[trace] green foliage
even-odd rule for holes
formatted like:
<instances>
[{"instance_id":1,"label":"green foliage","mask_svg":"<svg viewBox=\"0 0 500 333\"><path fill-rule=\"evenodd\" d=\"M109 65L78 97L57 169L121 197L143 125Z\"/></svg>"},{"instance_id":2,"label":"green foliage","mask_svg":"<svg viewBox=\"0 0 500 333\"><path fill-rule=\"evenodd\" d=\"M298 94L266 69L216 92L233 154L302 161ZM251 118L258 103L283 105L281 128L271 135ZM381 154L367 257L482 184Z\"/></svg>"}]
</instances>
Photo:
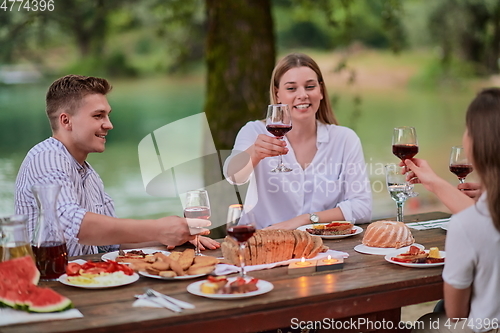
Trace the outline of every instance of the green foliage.
<instances>
[{"instance_id":1,"label":"green foliage","mask_svg":"<svg viewBox=\"0 0 500 333\"><path fill-rule=\"evenodd\" d=\"M391 47L395 50L399 50L406 45L406 36L401 20L403 13L399 0L323 0L319 1L289 0L274 0L274 16L276 24L277 41L280 48L294 48L305 47L325 50L348 46L354 41L360 42L365 45L377 48L384 48Z\"/></svg>"},{"instance_id":2,"label":"green foliage","mask_svg":"<svg viewBox=\"0 0 500 333\"><path fill-rule=\"evenodd\" d=\"M429 89L433 90L437 88L452 89L463 89L467 80L473 78L475 75L475 68L474 64L455 58L450 59L448 64L445 68L439 59L435 58L422 67L421 71L412 78L409 83L410 87L424 90Z\"/></svg>"}]
</instances>

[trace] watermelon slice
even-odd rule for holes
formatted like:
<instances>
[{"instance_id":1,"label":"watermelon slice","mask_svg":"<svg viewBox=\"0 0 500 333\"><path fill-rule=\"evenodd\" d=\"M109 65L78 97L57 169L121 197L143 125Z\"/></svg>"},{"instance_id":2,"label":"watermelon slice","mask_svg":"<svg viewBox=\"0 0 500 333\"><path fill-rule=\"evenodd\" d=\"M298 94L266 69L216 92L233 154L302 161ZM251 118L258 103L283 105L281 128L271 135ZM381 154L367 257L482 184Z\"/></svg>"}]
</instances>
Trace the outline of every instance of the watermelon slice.
<instances>
[{"instance_id":1,"label":"watermelon slice","mask_svg":"<svg viewBox=\"0 0 500 333\"><path fill-rule=\"evenodd\" d=\"M0 262L0 281L11 281L15 283L19 280L28 281L34 284L38 284L40 276L40 274L31 256L24 256L24 257L12 259L4 262Z\"/></svg>"},{"instance_id":2,"label":"watermelon slice","mask_svg":"<svg viewBox=\"0 0 500 333\"><path fill-rule=\"evenodd\" d=\"M52 312L63 311L73 307L72 302L67 298L48 288L37 287L34 283L38 283L40 275L31 257L27 257L19 258L0 263L0 306L5 306L20 310L31 312Z\"/></svg>"}]
</instances>

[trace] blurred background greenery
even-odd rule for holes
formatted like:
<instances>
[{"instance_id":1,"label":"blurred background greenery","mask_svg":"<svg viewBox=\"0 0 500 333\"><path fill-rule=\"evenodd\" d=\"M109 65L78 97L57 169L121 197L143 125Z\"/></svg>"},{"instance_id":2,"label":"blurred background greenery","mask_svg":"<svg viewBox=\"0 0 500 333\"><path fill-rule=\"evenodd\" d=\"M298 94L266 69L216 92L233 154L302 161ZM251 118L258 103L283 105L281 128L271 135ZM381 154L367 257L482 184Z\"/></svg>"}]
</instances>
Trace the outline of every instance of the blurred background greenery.
<instances>
[{"instance_id":1,"label":"blurred background greenery","mask_svg":"<svg viewBox=\"0 0 500 333\"><path fill-rule=\"evenodd\" d=\"M183 214L178 198L160 198L147 195L141 177L137 152L139 141L157 128L187 116L207 111L213 132L223 131L224 118L231 113L237 120L236 129L249 120L264 116L268 98L266 94L270 72L263 71L257 106L225 107L223 102L238 96L217 95L209 78L219 58L207 57L215 46L232 43L237 49L239 40L231 35L230 23L257 8L270 14L271 63L289 52L298 51L310 54L321 66L340 124L354 129L361 139L374 191L374 217L395 215L395 206L383 185L382 164L398 161L390 152L392 128L396 126L416 126L420 147L419 157L428 159L440 175L455 183L457 178L447 170L450 147L460 144L466 107L480 87L499 85L498 64L500 44L500 3L495 0L350 0L142 0L54 0L54 11L0 10L0 215L12 214L15 176L25 154L33 145L51 135L44 111L44 95L51 82L57 77L71 73L107 77L115 88L108 98L113 110L112 119L115 128L109 133L106 153L90 155L89 161L100 174L108 192L115 200L117 214L121 217L157 217L168 214ZM407 202L407 213L445 209L424 188L418 188L420 196ZM227 149L234 140L235 130L231 127L224 140L216 138L217 149ZM219 25L226 29L227 39L209 39ZM249 62L243 73L259 72L258 64ZM244 17L257 28L261 23L262 16ZM232 86L221 73L215 73L224 86ZM226 57L230 60L239 56L229 51ZM195 136L202 150L202 135Z\"/></svg>"}]
</instances>

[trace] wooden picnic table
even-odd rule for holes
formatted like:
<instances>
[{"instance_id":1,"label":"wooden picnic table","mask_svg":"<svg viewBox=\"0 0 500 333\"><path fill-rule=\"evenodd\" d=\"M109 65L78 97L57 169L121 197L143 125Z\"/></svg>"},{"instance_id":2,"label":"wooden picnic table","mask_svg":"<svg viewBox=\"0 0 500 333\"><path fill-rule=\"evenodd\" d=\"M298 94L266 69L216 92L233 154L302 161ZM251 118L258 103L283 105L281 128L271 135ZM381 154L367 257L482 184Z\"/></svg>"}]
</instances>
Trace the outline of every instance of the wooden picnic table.
<instances>
[{"instance_id":1,"label":"wooden picnic table","mask_svg":"<svg viewBox=\"0 0 500 333\"><path fill-rule=\"evenodd\" d=\"M443 284L441 276L443 266L424 269L407 268L384 261L384 256L360 254L353 249L361 242L363 234L341 239L323 241L332 249L349 253L342 270L326 273L316 273L303 276L289 275L287 266L272 269L250 272L253 277L266 280L274 284L272 292L257 296L235 300L217 300L196 296L187 292L186 287L191 283L202 279L169 281L142 277L135 283L121 287L93 290L67 286L57 282L40 282L41 286L48 286L71 299L85 317L76 319L22 324L0 327L0 332L8 333L33 332L41 333L48 332L132 332L136 333L175 332L232 332L254 332L299 324L306 325L308 321L335 321L345 318L349 321L370 320L371 326L362 330L384 332L384 328L397 325L400 319L401 307L441 299ZM135 294L142 294L146 286L182 300L195 304L197 308L177 313L166 309L137 307L132 307ZM434 246L444 249L446 232L442 229L412 230L415 240L427 248ZM427 220L448 217L447 213L433 212L404 217L406 222ZM221 250L205 251L206 255L221 257ZM101 255L93 255L74 258L99 259ZM382 320L387 323L381 328Z\"/></svg>"}]
</instances>

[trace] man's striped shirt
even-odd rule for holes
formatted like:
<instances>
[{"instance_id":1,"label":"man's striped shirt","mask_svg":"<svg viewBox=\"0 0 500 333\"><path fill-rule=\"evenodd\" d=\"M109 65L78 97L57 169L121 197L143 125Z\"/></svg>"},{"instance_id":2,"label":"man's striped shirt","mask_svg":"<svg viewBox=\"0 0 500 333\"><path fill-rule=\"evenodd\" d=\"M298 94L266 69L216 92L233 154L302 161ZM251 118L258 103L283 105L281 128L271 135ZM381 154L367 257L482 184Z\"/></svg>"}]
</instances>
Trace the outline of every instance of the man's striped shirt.
<instances>
[{"instance_id":1,"label":"man's striped shirt","mask_svg":"<svg viewBox=\"0 0 500 333\"><path fill-rule=\"evenodd\" d=\"M96 171L86 161L83 166L78 163L61 142L51 137L39 143L30 150L22 163L16 180L15 201L15 208L16 214L23 214L28 216L28 235L32 237L38 216L38 207L31 189L33 185L55 183L62 187L57 200L57 211L61 227L64 233L69 256L73 256L98 253L100 251L110 251L118 249L118 245L102 246L92 246L79 244L78 235L84 215L89 212L115 217L114 205L112 199L105 193L103 183Z\"/></svg>"}]
</instances>

